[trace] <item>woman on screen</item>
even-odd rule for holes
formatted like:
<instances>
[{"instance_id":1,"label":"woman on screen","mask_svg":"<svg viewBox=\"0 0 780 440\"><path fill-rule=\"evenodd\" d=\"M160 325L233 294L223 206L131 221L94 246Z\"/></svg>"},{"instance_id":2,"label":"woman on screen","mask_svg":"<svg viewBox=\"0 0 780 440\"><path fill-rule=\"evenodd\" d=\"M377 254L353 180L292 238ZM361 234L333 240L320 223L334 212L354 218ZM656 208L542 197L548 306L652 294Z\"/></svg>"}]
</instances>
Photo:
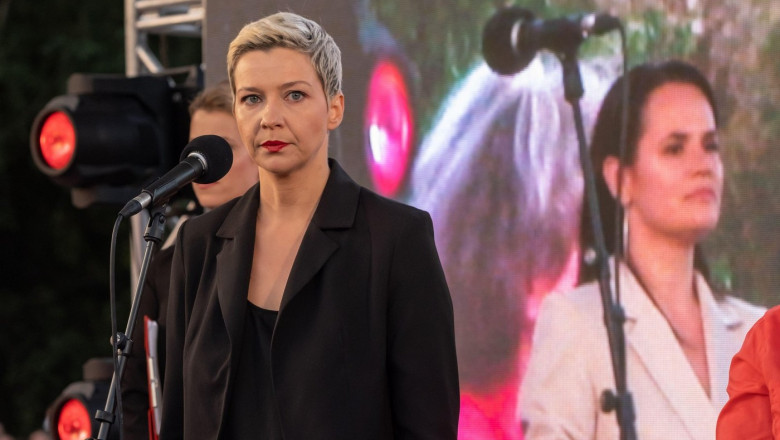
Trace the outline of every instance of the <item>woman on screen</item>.
<instances>
[{"instance_id":1,"label":"woman on screen","mask_svg":"<svg viewBox=\"0 0 780 440\"><path fill-rule=\"evenodd\" d=\"M315 22L291 13L278 13L246 25L229 46L228 73L234 97L233 109L242 139L259 170L259 183L239 198L185 223L179 233L173 258L168 316L167 352L161 439L390 439L395 438L456 439L458 419L458 378L451 299L434 242L430 216L425 212L379 196L356 184L328 154L328 134L342 123L345 101L341 89L341 54L333 39Z\"/></svg>"},{"instance_id":2,"label":"woman on screen","mask_svg":"<svg viewBox=\"0 0 780 440\"><path fill-rule=\"evenodd\" d=\"M729 363L748 330L764 310L712 291L698 244L717 225L723 186L723 168L718 141L716 108L711 87L698 69L679 61L636 66L628 75L629 98L626 154L622 163L619 156L623 78L614 83L604 100L592 134L591 153L608 250L616 256L610 261L610 272L619 276L620 300L626 315L625 328L628 387L634 401L636 430L640 439L714 439L717 414L725 402ZM531 356L521 390L523 416L527 439L616 439L619 433L614 411L607 413L600 408L601 392L615 388L595 267L582 267L580 288L548 295L542 303L534 334ZM591 222L584 205L580 231L582 251L587 255L593 244ZM625 209L622 224L623 237L613 238L617 202Z\"/></svg>"}]
</instances>

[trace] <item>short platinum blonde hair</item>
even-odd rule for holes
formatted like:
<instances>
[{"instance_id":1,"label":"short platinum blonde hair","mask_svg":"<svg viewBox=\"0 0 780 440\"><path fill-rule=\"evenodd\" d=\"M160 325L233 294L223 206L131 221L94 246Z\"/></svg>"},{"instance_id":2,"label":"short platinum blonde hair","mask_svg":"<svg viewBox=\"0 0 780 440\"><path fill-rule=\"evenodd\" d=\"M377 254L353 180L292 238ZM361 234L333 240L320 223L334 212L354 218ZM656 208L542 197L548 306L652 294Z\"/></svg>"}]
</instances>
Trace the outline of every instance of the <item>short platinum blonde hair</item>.
<instances>
[{"instance_id":1,"label":"short platinum blonde hair","mask_svg":"<svg viewBox=\"0 0 780 440\"><path fill-rule=\"evenodd\" d=\"M317 23L294 13L286 12L279 12L244 26L229 46L227 58L228 75L233 95L236 91L234 77L236 66L241 56L248 52L256 50L268 50L279 47L297 50L308 55L318 76L328 101L341 92L342 73L341 54L340 50L331 36Z\"/></svg>"}]
</instances>

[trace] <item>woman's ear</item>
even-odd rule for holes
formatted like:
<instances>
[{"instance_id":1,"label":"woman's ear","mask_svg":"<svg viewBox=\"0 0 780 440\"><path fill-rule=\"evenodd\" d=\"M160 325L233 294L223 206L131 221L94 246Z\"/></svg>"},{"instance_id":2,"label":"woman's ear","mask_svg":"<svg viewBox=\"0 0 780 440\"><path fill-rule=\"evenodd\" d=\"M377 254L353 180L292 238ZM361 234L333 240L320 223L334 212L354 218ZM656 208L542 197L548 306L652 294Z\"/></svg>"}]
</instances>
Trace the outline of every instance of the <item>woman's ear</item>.
<instances>
[{"instance_id":1,"label":"woman's ear","mask_svg":"<svg viewBox=\"0 0 780 440\"><path fill-rule=\"evenodd\" d=\"M327 126L328 130L333 130L338 127L341 123L343 118L344 112L344 95L340 91L337 95L333 96L330 100L328 111L328 122Z\"/></svg>"},{"instance_id":2,"label":"woman's ear","mask_svg":"<svg viewBox=\"0 0 780 440\"><path fill-rule=\"evenodd\" d=\"M618 183L618 179L622 177L621 199L621 203L625 208L629 205L631 198L630 177L625 166L623 168L623 172L621 174L621 166L618 158L614 156L607 156L604 161L602 167L602 172L608 188L613 198L617 198Z\"/></svg>"}]
</instances>

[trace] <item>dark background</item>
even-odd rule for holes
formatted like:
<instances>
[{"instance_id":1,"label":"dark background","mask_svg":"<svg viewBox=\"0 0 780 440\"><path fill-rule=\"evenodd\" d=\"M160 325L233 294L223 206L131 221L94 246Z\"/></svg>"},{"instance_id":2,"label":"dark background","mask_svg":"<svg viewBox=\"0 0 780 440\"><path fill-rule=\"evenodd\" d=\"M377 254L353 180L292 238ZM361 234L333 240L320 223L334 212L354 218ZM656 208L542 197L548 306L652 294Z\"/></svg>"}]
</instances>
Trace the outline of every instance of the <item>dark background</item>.
<instances>
[{"instance_id":1,"label":"dark background","mask_svg":"<svg viewBox=\"0 0 780 440\"><path fill-rule=\"evenodd\" d=\"M0 420L10 434L22 437L42 425L45 408L68 383L81 378L81 365L91 356L111 356L108 340L111 333L108 299L108 261L111 229L117 211L105 208L78 210L72 207L68 190L53 184L34 167L29 150L29 129L36 114L52 97L64 93L68 75L77 71L119 73L124 71L122 7L108 7L101 0L33 2L2 0L0 4L0 214L0 397ZM126 233L120 241L120 257L128 253ZM129 284L129 275L124 270L117 275L120 285ZM126 294L119 294L123 304L130 297Z\"/></svg>"},{"instance_id":2,"label":"dark background","mask_svg":"<svg viewBox=\"0 0 780 440\"><path fill-rule=\"evenodd\" d=\"M82 364L92 357L110 357L109 262L111 232L118 207L96 206L81 210L73 207L68 189L55 185L34 166L29 149L29 134L33 118L51 98L65 93L67 78L74 72L124 74L124 21L122 1L88 0L79 1L49 0L42 2L0 0L0 192L0 392L0 422L10 434L22 438L42 425L46 408L69 383L82 379ZM130 228L126 222L120 229L117 253L118 329L125 329L129 308L130 289L129 258ZM200 57L200 40L182 44L169 56Z\"/></svg>"}]
</instances>

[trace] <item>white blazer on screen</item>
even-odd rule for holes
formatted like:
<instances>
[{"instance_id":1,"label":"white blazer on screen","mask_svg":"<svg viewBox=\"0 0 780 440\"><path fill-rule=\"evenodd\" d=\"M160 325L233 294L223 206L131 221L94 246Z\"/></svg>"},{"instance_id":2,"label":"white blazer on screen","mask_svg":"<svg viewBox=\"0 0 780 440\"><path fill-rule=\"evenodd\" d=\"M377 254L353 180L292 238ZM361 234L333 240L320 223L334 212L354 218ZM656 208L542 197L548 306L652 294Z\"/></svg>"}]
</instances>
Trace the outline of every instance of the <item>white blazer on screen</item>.
<instances>
[{"instance_id":1,"label":"white blazer on screen","mask_svg":"<svg viewBox=\"0 0 780 440\"><path fill-rule=\"evenodd\" d=\"M632 394L636 415L635 425L639 440L691 439L710 440L715 438L716 421L720 410L727 400L726 388L731 359L740 347L746 333L765 310L730 296L716 301L704 277L697 273L696 280L704 329L709 375L710 395L705 392L667 321L626 266L620 265L621 301L627 317L625 325L628 388ZM526 430L525 439L619 439L619 431L614 411L606 414L600 410L600 396L605 389L616 390L603 317L601 298L598 283L594 282L565 293L552 293L543 300L535 328L531 355L521 389L521 414Z\"/></svg>"}]
</instances>

